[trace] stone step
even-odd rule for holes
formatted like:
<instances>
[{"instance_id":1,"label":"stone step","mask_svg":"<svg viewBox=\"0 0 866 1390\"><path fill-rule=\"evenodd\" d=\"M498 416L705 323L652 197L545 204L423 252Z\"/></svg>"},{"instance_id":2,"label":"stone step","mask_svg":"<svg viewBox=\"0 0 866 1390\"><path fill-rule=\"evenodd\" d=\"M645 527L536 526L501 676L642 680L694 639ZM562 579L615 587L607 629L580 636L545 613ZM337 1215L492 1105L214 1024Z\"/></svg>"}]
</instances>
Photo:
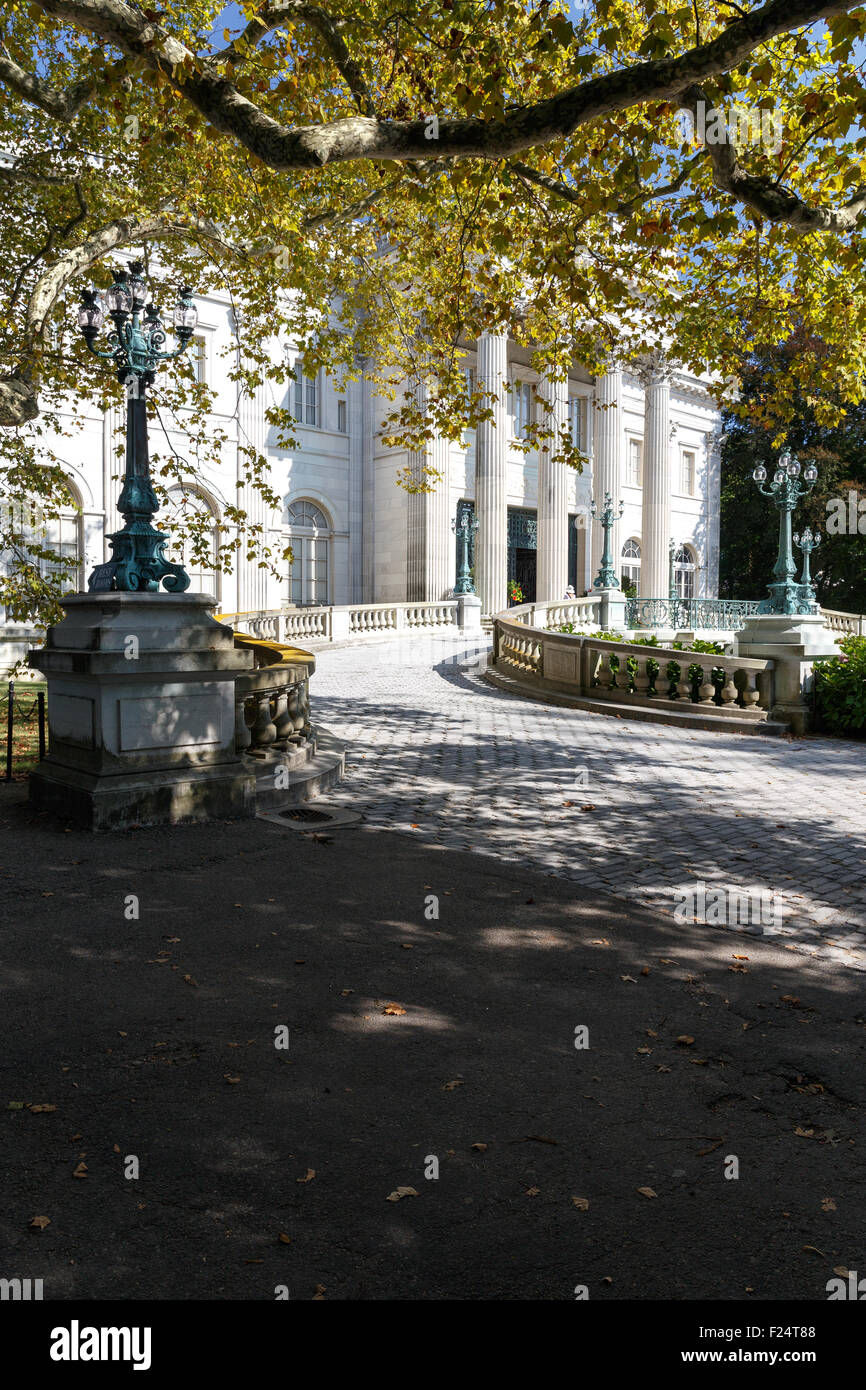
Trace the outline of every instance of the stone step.
<instances>
[{"instance_id":1,"label":"stone step","mask_svg":"<svg viewBox=\"0 0 866 1390\"><path fill-rule=\"evenodd\" d=\"M341 781L345 771L345 745L326 730L319 727L315 731L315 740L305 758L293 757L290 761L278 752L269 754L265 760L247 758L246 761L255 767L256 775L255 804L257 813L278 811L297 804L314 799ZM287 766L289 774L287 787L276 787L274 770L279 765Z\"/></svg>"},{"instance_id":2,"label":"stone step","mask_svg":"<svg viewBox=\"0 0 866 1390\"><path fill-rule=\"evenodd\" d=\"M713 715L700 712L700 706L679 708L673 703L646 706L564 694L538 689L491 667L482 675L485 681L508 693L538 702L642 722L665 724L671 726L728 733L777 736L789 733L789 724L780 721L751 719L732 715Z\"/></svg>"}]
</instances>

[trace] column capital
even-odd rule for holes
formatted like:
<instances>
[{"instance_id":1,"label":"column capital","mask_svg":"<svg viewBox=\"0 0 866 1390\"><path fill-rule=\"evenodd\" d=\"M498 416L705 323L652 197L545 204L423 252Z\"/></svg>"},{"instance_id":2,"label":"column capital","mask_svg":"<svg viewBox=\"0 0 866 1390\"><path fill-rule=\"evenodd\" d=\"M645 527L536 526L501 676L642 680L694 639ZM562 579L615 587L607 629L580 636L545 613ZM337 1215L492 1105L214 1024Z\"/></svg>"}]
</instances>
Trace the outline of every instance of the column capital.
<instances>
[{"instance_id":1,"label":"column capital","mask_svg":"<svg viewBox=\"0 0 866 1390\"><path fill-rule=\"evenodd\" d=\"M644 390L648 391L656 387L669 385L676 369L662 351L656 349L636 367L636 374Z\"/></svg>"}]
</instances>

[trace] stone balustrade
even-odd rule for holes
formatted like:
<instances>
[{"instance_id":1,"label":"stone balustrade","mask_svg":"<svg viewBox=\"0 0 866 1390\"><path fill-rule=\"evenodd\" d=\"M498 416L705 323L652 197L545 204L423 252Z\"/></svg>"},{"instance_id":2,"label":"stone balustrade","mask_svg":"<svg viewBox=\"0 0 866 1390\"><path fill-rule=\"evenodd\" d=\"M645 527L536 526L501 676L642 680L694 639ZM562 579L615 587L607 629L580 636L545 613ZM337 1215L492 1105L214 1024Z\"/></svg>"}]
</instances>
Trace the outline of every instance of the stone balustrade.
<instances>
[{"instance_id":1,"label":"stone balustrade","mask_svg":"<svg viewBox=\"0 0 866 1390\"><path fill-rule=\"evenodd\" d=\"M832 631L845 635L855 635L862 636L866 630L866 616L844 612L822 609L822 614L825 620L825 626Z\"/></svg>"},{"instance_id":2,"label":"stone balustrade","mask_svg":"<svg viewBox=\"0 0 866 1390\"><path fill-rule=\"evenodd\" d=\"M255 666L237 674L235 681L236 715L236 751L264 759L270 752L284 750L293 745L301 745L311 737L309 679L315 668L315 661L310 654L288 649L284 653L261 648L255 639L247 645L253 650ZM242 637L235 641L246 646Z\"/></svg>"},{"instance_id":3,"label":"stone balustrade","mask_svg":"<svg viewBox=\"0 0 866 1390\"><path fill-rule=\"evenodd\" d=\"M647 707L678 704L714 718L733 717L751 722L767 721L774 704L773 660L708 654L608 640L597 636L557 633L528 626L522 614L515 620L510 612L494 619L493 666L508 675L544 690L592 700Z\"/></svg>"},{"instance_id":4,"label":"stone balustrade","mask_svg":"<svg viewBox=\"0 0 866 1390\"><path fill-rule=\"evenodd\" d=\"M472 625L472 614L466 615L467 605L458 599L435 602L348 605L307 608L290 608L218 615L220 621L237 631L242 630L257 638L282 643L290 643L301 640L309 644L320 644L421 631L449 629L461 631Z\"/></svg>"}]
</instances>

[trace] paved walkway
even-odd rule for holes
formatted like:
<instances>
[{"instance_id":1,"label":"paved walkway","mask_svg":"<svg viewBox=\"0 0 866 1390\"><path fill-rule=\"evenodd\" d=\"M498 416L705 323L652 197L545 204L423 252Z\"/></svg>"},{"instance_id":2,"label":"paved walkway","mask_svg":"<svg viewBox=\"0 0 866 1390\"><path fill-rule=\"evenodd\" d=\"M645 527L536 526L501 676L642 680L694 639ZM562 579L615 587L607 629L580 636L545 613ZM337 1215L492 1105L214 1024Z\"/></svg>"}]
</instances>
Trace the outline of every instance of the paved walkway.
<instances>
[{"instance_id":1,"label":"paved walkway","mask_svg":"<svg viewBox=\"0 0 866 1390\"><path fill-rule=\"evenodd\" d=\"M687 892L695 893L695 915L702 920L699 885L712 889L755 893L748 912L732 912L735 931L782 939L792 948L866 970L866 893L862 845L866 816L866 745L831 739L791 740L667 728L542 705L497 691L480 679L483 650L451 637L430 636L319 652L313 684L314 718L350 743L348 777L337 799L362 810L368 823L518 863L673 914Z\"/></svg>"}]
</instances>

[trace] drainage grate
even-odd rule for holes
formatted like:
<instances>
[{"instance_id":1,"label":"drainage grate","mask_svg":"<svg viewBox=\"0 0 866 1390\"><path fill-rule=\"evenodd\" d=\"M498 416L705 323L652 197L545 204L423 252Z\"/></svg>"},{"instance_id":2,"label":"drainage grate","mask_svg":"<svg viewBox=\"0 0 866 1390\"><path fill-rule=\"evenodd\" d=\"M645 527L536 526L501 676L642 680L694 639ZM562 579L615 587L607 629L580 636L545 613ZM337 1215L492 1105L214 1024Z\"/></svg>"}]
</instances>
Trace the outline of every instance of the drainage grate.
<instances>
[{"instance_id":1,"label":"drainage grate","mask_svg":"<svg viewBox=\"0 0 866 1390\"><path fill-rule=\"evenodd\" d=\"M295 829L299 831L318 829L328 829L359 824L363 818L361 814L339 805L329 805L319 802L314 806L304 802L273 811L258 812L259 818L267 820L286 829Z\"/></svg>"}]
</instances>

